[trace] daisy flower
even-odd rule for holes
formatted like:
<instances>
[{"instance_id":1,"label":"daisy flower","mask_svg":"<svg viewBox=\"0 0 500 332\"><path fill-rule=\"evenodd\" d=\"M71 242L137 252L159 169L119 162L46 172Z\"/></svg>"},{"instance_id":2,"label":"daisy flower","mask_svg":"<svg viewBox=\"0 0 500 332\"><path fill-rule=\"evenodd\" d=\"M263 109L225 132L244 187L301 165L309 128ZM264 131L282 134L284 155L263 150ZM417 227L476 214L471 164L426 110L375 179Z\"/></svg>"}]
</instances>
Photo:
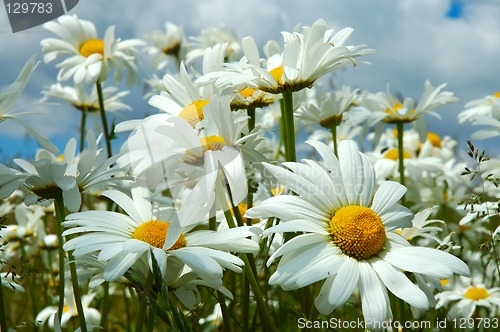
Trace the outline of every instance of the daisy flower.
<instances>
[{"instance_id":1,"label":"daisy flower","mask_svg":"<svg viewBox=\"0 0 500 332\"><path fill-rule=\"evenodd\" d=\"M190 231L198 224L190 222L188 227L180 221L172 208L163 208L152 204L149 198L149 189L136 186L131 189L132 197L118 191L106 191L101 194L109 198L121 207L126 214L116 212L91 210L68 215L62 226L69 228L62 235L78 234L78 236L68 241L64 246L65 251L72 251L75 257L98 251L98 260L106 263L102 277L108 281L114 281L127 273L139 259L147 258L149 269L153 271L152 261L154 257L164 277L172 269L170 260L177 261L190 267L202 280L215 289L219 289L222 284L221 280L224 268L240 273L243 261L228 252L256 252L259 248L257 243L247 238L259 230L248 227L240 227L222 232L208 231Z\"/></svg>"},{"instance_id":2,"label":"daisy flower","mask_svg":"<svg viewBox=\"0 0 500 332\"><path fill-rule=\"evenodd\" d=\"M61 100L73 106L79 111L93 113L97 113L100 109L97 91L95 85L92 89L90 95L82 84L75 84L74 87L70 86L64 86L58 83L52 85L42 91L43 96L42 103L50 98ZM114 87L106 87L102 88L105 110L114 113L123 110L130 111L131 107L121 101L122 98L129 94L129 91L118 91L118 88Z\"/></svg>"},{"instance_id":3,"label":"daisy flower","mask_svg":"<svg viewBox=\"0 0 500 332\"><path fill-rule=\"evenodd\" d=\"M413 128L418 132L421 141L425 141L427 132L426 125L424 118L425 115L430 115L440 119L440 115L433 111L440 106L456 102L459 100L452 92L445 91L441 91L447 84L442 84L437 87L432 86L429 80L426 80L424 84L424 90L417 103L411 98L405 98L402 102L393 96L390 91L388 85L386 93L382 92L366 95L361 104L369 112L359 116L364 118L368 126L378 124L379 130L383 123L395 124L400 123L410 123Z\"/></svg>"},{"instance_id":4,"label":"daisy flower","mask_svg":"<svg viewBox=\"0 0 500 332\"><path fill-rule=\"evenodd\" d=\"M500 309L500 287L489 288L479 282L472 281L477 278L468 279L464 278L460 278L452 285L452 289L441 293L437 295L440 306L449 307L448 314L451 319L462 318L471 318L477 310L478 308L483 307L487 309L490 314L490 317L494 317L495 313Z\"/></svg>"},{"instance_id":5,"label":"daisy flower","mask_svg":"<svg viewBox=\"0 0 500 332\"><path fill-rule=\"evenodd\" d=\"M354 30L350 28L345 28L335 33L333 29L327 29L325 20L318 20L310 27L303 27L302 32L282 32L284 47L282 53L274 53L265 61L266 68L261 67L260 55L255 42L251 37L247 37L242 40L242 45L245 55L239 64L227 64L226 72L222 72L217 75L213 75L206 79L216 79L216 85L224 87L245 84L263 91L276 94L286 91L297 91L311 87L317 79L330 72L348 64L356 64L355 58L361 56L374 53L374 50L366 49L364 45L354 46L343 46Z\"/></svg>"},{"instance_id":6,"label":"daisy flower","mask_svg":"<svg viewBox=\"0 0 500 332\"><path fill-rule=\"evenodd\" d=\"M306 124L318 124L327 129L331 129L334 126L338 126L342 121L344 115L350 108L358 103L360 98L359 91L358 89L351 90L351 88L347 86L343 86L342 89L337 91L326 93L320 90L317 91L314 97L307 100L305 102L296 114L297 118Z\"/></svg>"},{"instance_id":7,"label":"daisy flower","mask_svg":"<svg viewBox=\"0 0 500 332\"><path fill-rule=\"evenodd\" d=\"M458 119L459 123L469 122L474 123L477 118L480 117L490 116L493 114L499 114L500 110L500 92L495 92L491 95L485 96L484 98L472 100L465 104L465 110L458 114Z\"/></svg>"},{"instance_id":8,"label":"daisy flower","mask_svg":"<svg viewBox=\"0 0 500 332\"><path fill-rule=\"evenodd\" d=\"M13 160L24 172L12 169L0 164L0 197L5 198L10 196L18 188L27 194L24 199L25 204L29 206L38 203L48 206L61 195L67 209L73 213L81 207L81 193L93 191L104 184L111 185L121 182L129 178L116 176L120 169L119 167L111 167L119 156L118 154L108 159L97 147L97 142L93 132L89 131L87 137L88 147L81 153L76 156L76 139L69 140L62 155L58 157L46 150L40 150L37 154L33 163L20 159Z\"/></svg>"},{"instance_id":9,"label":"daisy flower","mask_svg":"<svg viewBox=\"0 0 500 332\"><path fill-rule=\"evenodd\" d=\"M1 123L7 120L16 122L25 128L25 130L37 140L42 147L53 152L57 151L57 149L47 138L42 135L27 122L19 118L19 115L28 114L30 113L14 113L12 108L19 98L24 90L33 72L38 64L34 55L27 60L15 81L4 90L0 92L0 123Z\"/></svg>"},{"instance_id":10,"label":"daisy flower","mask_svg":"<svg viewBox=\"0 0 500 332\"><path fill-rule=\"evenodd\" d=\"M402 236L409 241L415 238L419 237L430 240L434 240L439 244L442 240L435 235L434 234L442 231L443 229L437 226L428 226L431 224L440 223L445 225L445 221L434 219L428 220L430 214L434 211L436 207L428 208L416 213L412 221L413 226L408 228L401 229L398 233Z\"/></svg>"},{"instance_id":11,"label":"daisy flower","mask_svg":"<svg viewBox=\"0 0 500 332\"><path fill-rule=\"evenodd\" d=\"M38 206L28 207L24 204L20 204L16 206L14 213L16 224L7 225L0 229L0 237L4 240L12 242L26 240L36 234L39 224L43 223L42 219L45 215L43 208Z\"/></svg>"},{"instance_id":12,"label":"daisy flower","mask_svg":"<svg viewBox=\"0 0 500 332\"><path fill-rule=\"evenodd\" d=\"M270 257L266 264L270 265L277 257L282 257L277 269L268 282L272 285L279 285L285 290L297 289L324 280L321 290L315 300L316 307L321 314L327 315L347 301L357 286L361 298L363 315L369 329L379 329L381 324L392 316L387 290L419 310L426 310L434 299L422 281L426 277L438 283L438 278L448 278L454 273L469 275L469 269L466 264L453 255L434 249L412 246L397 233L395 229L411 227L412 212L397 203L406 191L406 187L391 181L383 182L376 191L374 171L366 156L358 151L357 145L351 141L342 141L339 146L339 160L324 143L308 141L316 149L323 159L325 167L311 160L305 160L305 164L290 162L282 164L290 170L267 164L266 168L283 185L298 195L283 195L272 197L246 212L246 217L263 218L274 217L280 219L280 224L265 230L264 237L275 233L302 232L287 242ZM419 288L405 274L413 273L419 282Z\"/></svg>"},{"instance_id":13,"label":"daisy flower","mask_svg":"<svg viewBox=\"0 0 500 332\"><path fill-rule=\"evenodd\" d=\"M190 38L189 51L186 56L186 63L191 63L200 57L203 57L206 50L218 44L222 44L226 45L225 50L224 58L227 62L236 60L240 54L241 46L234 31L230 31L223 25L215 27L209 27L202 30L199 36Z\"/></svg>"},{"instance_id":14,"label":"daisy flower","mask_svg":"<svg viewBox=\"0 0 500 332\"><path fill-rule=\"evenodd\" d=\"M90 306L96 295L96 293L90 293L82 296L81 300L83 308L85 319L87 323L87 327L91 330L99 324L101 319L101 314L97 309L90 307ZM61 326L63 327L73 318L78 317L78 314L72 288L67 286L65 289L65 302L63 308L63 312L60 319L61 321ZM42 324L46 323L52 329L54 329L55 316L56 316L58 310L58 306L48 306L41 310L36 316L35 321Z\"/></svg>"},{"instance_id":15,"label":"daisy flower","mask_svg":"<svg viewBox=\"0 0 500 332\"><path fill-rule=\"evenodd\" d=\"M185 120L183 116L154 115L142 121L126 142L123 149L125 153L117 162L122 165L131 165L134 174L155 186L155 181L148 180L151 177L157 180L156 185L165 183L165 177L169 180L168 186L174 194L191 182L195 183L191 188L189 195L182 202L179 212L183 220L191 220L196 221L205 217L215 202L215 183L221 174L221 170L230 187L234 204L239 204L247 194L247 182L245 170L245 161L256 160L260 158L259 153L253 150L251 146L244 148L244 143L249 137L242 137L242 132L246 127L247 117L236 112L230 111L230 97L213 95L203 109L203 119L197 123ZM248 158L242 158L246 152ZM192 206L191 202L196 202L196 206Z\"/></svg>"},{"instance_id":16,"label":"daisy flower","mask_svg":"<svg viewBox=\"0 0 500 332\"><path fill-rule=\"evenodd\" d=\"M44 24L44 28L58 35L61 39L49 38L41 40L42 51L44 55L44 62L48 63L59 58L67 58L56 66L61 69L58 74L58 81L66 81L72 77L76 84L81 83L92 84L105 81L111 70L115 69L115 78L117 82L121 81L124 71L128 72L127 84L131 85L135 81L138 70L136 64L138 54L135 48L144 45L143 41L137 39L123 40L115 38L115 28L111 25L105 32L104 39L99 39L96 28L92 22L80 19L75 15L61 16L57 21L48 22Z\"/></svg>"},{"instance_id":17,"label":"daisy flower","mask_svg":"<svg viewBox=\"0 0 500 332\"><path fill-rule=\"evenodd\" d=\"M187 40L182 28L182 27L167 21L165 24L165 32L161 31L154 31L145 35L145 39L154 45L145 48L145 53L153 57L153 62L152 64L155 70L163 70L168 64L170 59L174 58L177 65L183 60L187 52Z\"/></svg>"}]
</instances>

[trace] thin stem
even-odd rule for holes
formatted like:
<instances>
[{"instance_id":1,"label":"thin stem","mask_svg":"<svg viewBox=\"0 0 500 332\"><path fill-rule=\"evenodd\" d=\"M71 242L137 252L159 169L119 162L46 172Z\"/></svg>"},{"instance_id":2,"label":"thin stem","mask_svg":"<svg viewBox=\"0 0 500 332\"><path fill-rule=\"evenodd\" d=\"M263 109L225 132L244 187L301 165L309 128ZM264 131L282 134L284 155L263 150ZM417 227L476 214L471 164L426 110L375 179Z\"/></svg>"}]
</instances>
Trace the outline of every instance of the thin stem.
<instances>
[{"instance_id":1,"label":"thin stem","mask_svg":"<svg viewBox=\"0 0 500 332\"><path fill-rule=\"evenodd\" d=\"M262 323L266 327L262 330L269 331L277 331L272 318L268 310L267 306L265 302L258 283L250 264L249 257L251 255L243 254L240 256L244 263L244 270L246 274L254 295L260 315ZM230 229L236 227L234 220L227 202L225 192L222 184L220 178L216 183L216 194L223 210L226 220Z\"/></svg>"},{"instance_id":2,"label":"thin stem","mask_svg":"<svg viewBox=\"0 0 500 332\"><path fill-rule=\"evenodd\" d=\"M247 113L249 117L248 123L249 131L250 133L255 127L255 121L256 121L255 117L256 117L255 113L255 109L254 107L250 107L247 109Z\"/></svg>"},{"instance_id":3,"label":"thin stem","mask_svg":"<svg viewBox=\"0 0 500 332\"><path fill-rule=\"evenodd\" d=\"M84 149L85 141L86 121L88 111L87 107L84 107L81 111L82 115L81 115L80 134L80 151L81 153Z\"/></svg>"},{"instance_id":4,"label":"thin stem","mask_svg":"<svg viewBox=\"0 0 500 332\"><path fill-rule=\"evenodd\" d=\"M35 318L37 314L38 313L36 297L34 292L35 288L34 282L35 283L36 283L31 276L29 276L27 282L29 290L29 292L28 290L30 300L31 300L32 305L32 309L34 316ZM25 245L24 241L21 241L20 244L21 254L24 260L28 258L24 244Z\"/></svg>"},{"instance_id":5,"label":"thin stem","mask_svg":"<svg viewBox=\"0 0 500 332\"><path fill-rule=\"evenodd\" d=\"M398 150L398 157L400 181L401 185L405 186L404 165L404 148L403 143L404 127L404 123L397 123L397 128ZM404 203L404 196L402 199Z\"/></svg>"},{"instance_id":6,"label":"thin stem","mask_svg":"<svg viewBox=\"0 0 500 332\"><path fill-rule=\"evenodd\" d=\"M102 331L105 332L107 331L107 323L109 308L110 301L109 292L109 283L105 281L103 285L104 291L103 303L102 307L101 318L100 326L102 327Z\"/></svg>"},{"instance_id":7,"label":"thin stem","mask_svg":"<svg viewBox=\"0 0 500 332\"><path fill-rule=\"evenodd\" d=\"M80 290L76 267L72 253L68 251L68 257L70 264L70 270L71 280L78 316L80 324L80 331L87 332L87 326L84 312L82 303Z\"/></svg>"},{"instance_id":8,"label":"thin stem","mask_svg":"<svg viewBox=\"0 0 500 332\"><path fill-rule=\"evenodd\" d=\"M283 99L282 116L284 120L285 154L286 161L296 161L295 136L294 122L293 109L293 96L292 92L287 91L282 93Z\"/></svg>"},{"instance_id":9,"label":"thin stem","mask_svg":"<svg viewBox=\"0 0 500 332\"><path fill-rule=\"evenodd\" d=\"M274 158L274 159L278 159L281 153L281 148L285 139L284 134L285 136L285 129L284 120L283 116L281 116L279 122L279 132L278 143ZM280 106L283 111L283 102L284 101L280 100Z\"/></svg>"},{"instance_id":10,"label":"thin stem","mask_svg":"<svg viewBox=\"0 0 500 332\"><path fill-rule=\"evenodd\" d=\"M332 125L330 129L331 129L333 145L334 149L334 153L338 158L337 135L337 125L333 124L335 125Z\"/></svg>"},{"instance_id":11,"label":"thin stem","mask_svg":"<svg viewBox=\"0 0 500 332\"><path fill-rule=\"evenodd\" d=\"M100 112L102 123L104 136L105 136L106 147L108 155L108 157L112 157L111 139L109 134L107 120L104 105L104 100L102 91L102 87L100 82L97 82L96 85L98 95Z\"/></svg>"},{"instance_id":12,"label":"thin stem","mask_svg":"<svg viewBox=\"0 0 500 332\"><path fill-rule=\"evenodd\" d=\"M223 325L224 331L228 332L232 331L231 330L230 320L231 320L228 309L225 302L225 298L223 294L219 292L217 292L217 299L220 305L221 310L223 318Z\"/></svg>"},{"instance_id":13,"label":"thin stem","mask_svg":"<svg viewBox=\"0 0 500 332\"><path fill-rule=\"evenodd\" d=\"M1 273L0 275L0 330L4 331L8 331L8 327L6 317L7 317L6 314L3 296L3 287L1 283Z\"/></svg>"},{"instance_id":14,"label":"thin stem","mask_svg":"<svg viewBox=\"0 0 500 332\"><path fill-rule=\"evenodd\" d=\"M64 297L65 287L65 252L63 246L64 240L62 236L62 225L61 225L65 218L64 203L63 205L62 197L58 197L55 201L56 223L56 231L58 239L58 245L59 267L59 282L58 293L59 297L58 308L58 312L59 324L62 316L65 296Z\"/></svg>"},{"instance_id":15,"label":"thin stem","mask_svg":"<svg viewBox=\"0 0 500 332\"><path fill-rule=\"evenodd\" d=\"M211 230L215 231L216 229L216 216L214 215L209 217L209 230Z\"/></svg>"},{"instance_id":16,"label":"thin stem","mask_svg":"<svg viewBox=\"0 0 500 332\"><path fill-rule=\"evenodd\" d=\"M83 309L76 267L72 253L68 250L68 256L70 271L71 280L73 291L75 303L77 309L78 317L80 325L80 330L83 332L87 332L87 326ZM58 216L58 223L60 226L61 222L65 220L66 213L62 196L60 196L55 199L56 213ZM60 242L58 247L62 248L64 242ZM59 231L63 231L62 230L59 225ZM64 272L62 276L64 280ZM61 237L62 239L62 232Z\"/></svg>"}]
</instances>

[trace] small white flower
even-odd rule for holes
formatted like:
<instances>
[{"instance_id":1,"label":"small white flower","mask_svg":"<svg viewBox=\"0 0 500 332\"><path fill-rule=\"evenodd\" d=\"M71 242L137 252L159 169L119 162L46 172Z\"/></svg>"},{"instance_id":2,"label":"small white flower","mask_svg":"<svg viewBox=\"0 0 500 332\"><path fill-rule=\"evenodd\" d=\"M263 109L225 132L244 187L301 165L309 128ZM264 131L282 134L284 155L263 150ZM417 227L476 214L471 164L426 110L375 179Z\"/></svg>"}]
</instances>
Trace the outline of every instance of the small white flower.
<instances>
[{"instance_id":1,"label":"small white flower","mask_svg":"<svg viewBox=\"0 0 500 332\"><path fill-rule=\"evenodd\" d=\"M115 38L115 28L111 25L105 32L104 39L99 39L94 23L79 18L75 15L61 16L57 21L45 23L44 28L51 31L61 38L48 38L41 41L42 50L44 54L44 61L48 63L58 58L67 58L56 66L60 69L58 76L58 81L65 81L71 78L77 83L93 84L105 81L111 70L115 70L115 81L120 82L126 70L128 73L127 84L130 85L136 80L137 70L136 62L138 54L135 48L144 45L143 41L135 39L123 40Z\"/></svg>"}]
</instances>

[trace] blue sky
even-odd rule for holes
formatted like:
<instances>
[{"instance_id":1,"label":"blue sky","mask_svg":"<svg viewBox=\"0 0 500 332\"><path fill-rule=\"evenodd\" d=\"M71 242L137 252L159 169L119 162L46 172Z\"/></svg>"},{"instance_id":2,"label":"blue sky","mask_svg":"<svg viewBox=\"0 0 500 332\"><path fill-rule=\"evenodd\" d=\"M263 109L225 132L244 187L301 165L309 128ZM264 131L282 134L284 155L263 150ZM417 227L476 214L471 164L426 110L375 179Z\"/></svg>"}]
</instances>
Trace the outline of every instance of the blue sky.
<instances>
[{"instance_id":1,"label":"blue sky","mask_svg":"<svg viewBox=\"0 0 500 332\"><path fill-rule=\"evenodd\" d=\"M140 38L152 30L162 30L166 21L182 25L188 36L196 36L200 30L209 26L224 24L235 31L240 38L251 34L261 46L269 39L281 40L279 31L291 31L296 24L310 25L318 18L324 18L332 28L339 29L349 26L356 30L349 40L352 45L365 44L379 52L366 59L373 63L341 71L335 77L337 86L346 84L373 92L384 90L389 82L392 90L418 100L426 78L436 85L447 82L446 90L453 91L462 101L439 110L444 120L429 122L430 129L442 135L447 134L457 138L462 147L471 132L471 127L458 125L456 115L463 109L465 102L500 91L500 19L500 0L376 0L306 0L258 0L243 2L224 0L187 1L161 0L138 1L124 0L100 0L80 0L79 4L70 12L95 23L101 36L109 25L116 25L116 35L123 39ZM55 82L56 72L53 63L40 63L17 106L25 106L23 110L41 112L33 121L34 125L53 140L61 149L69 138L78 135L79 113L66 105L27 107L39 101L41 89ZM36 53L41 60L40 40L54 36L40 27L13 34L8 23L6 12L2 7L0 11L0 63L2 70L0 89L6 86L14 80L26 59ZM30 159L36 146L16 124L4 122L0 124L0 157L17 155ZM142 85L135 85L125 100L135 111L125 114L129 118L136 118L151 110L142 98ZM145 57L141 66L144 76L150 73L149 59ZM495 140L476 142L484 146L493 146Z\"/></svg>"}]
</instances>

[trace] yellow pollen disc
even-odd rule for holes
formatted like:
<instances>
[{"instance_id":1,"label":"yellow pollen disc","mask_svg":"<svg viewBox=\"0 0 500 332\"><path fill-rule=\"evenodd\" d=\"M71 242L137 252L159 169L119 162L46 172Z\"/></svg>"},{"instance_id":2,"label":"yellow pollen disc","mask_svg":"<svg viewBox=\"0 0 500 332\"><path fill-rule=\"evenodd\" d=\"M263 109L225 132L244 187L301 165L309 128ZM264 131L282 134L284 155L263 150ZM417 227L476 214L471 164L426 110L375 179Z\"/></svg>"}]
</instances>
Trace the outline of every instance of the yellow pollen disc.
<instances>
[{"instance_id":1,"label":"yellow pollen disc","mask_svg":"<svg viewBox=\"0 0 500 332\"><path fill-rule=\"evenodd\" d=\"M402 108L404 106L400 103L398 103L394 104L391 108L392 109L386 109L386 113L393 115L398 113L398 110Z\"/></svg>"},{"instance_id":2,"label":"yellow pollen disc","mask_svg":"<svg viewBox=\"0 0 500 332\"><path fill-rule=\"evenodd\" d=\"M449 284L449 279L440 279L440 283L443 287L444 286Z\"/></svg>"},{"instance_id":3,"label":"yellow pollen disc","mask_svg":"<svg viewBox=\"0 0 500 332\"><path fill-rule=\"evenodd\" d=\"M191 103L184 108L178 115L180 117L184 119L190 123L192 125L197 123L204 119L203 111L203 107L210 103L209 102L208 100L198 100Z\"/></svg>"},{"instance_id":4,"label":"yellow pollen disc","mask_svg":"<svg viewBox=\"0 0 500 332\"><path fill-rule=\"evenodd\" d=\"M81 55L85 57L88 57L93 54L100 54L104 57L104 42L103 40L95 39L90 39L92 40L88 40L81 45L80 50L79 50Z\"/></svg>"},{"instance_id":5,"label":"yellow pollen disc","mask_svg":"<svg viewBox=\"0 0 500 332\"><path fill-rule=\"evenodd\" d=\"M64 305L63 308L63 312L68 312L70 310L68 306L66 305Z\"/></svg>"},{"instance_id":6,"label":"yellow pollen disc","mask_svg":"<svg viewBox=\"0 0 500 332\"><path fill-rule=\"evenodd\" d=\"M464 295L464 299L465 298L475 301L476 301L489 298L489 294L486 289L479 287L473 287L469 289L468 289Z\"/></svg>"},{"instance_id":7,"label":"yellow pollen disc","mask_svg":"<svg viewBox=\"0 0 500 332\"><path fill-rule=\"evenodd\" d=\"M224 139L222 137L215 135L211 135L213 136L207 136L200 138L200 143L204 152L208 150L216 151L217 150L221 150L223 147L225 143Z\"/></svg>"},{"instance_id":8,"label":"yellow pollen disc","mask_svg":"<svg viewBox=\"0 0 500 332\"><path fill-rule=\"evenodd\" d=\"M500 98L500 91L496 91L498 92L494 92L493 95L494 97L499 98Z\"/></svg>"},{"instance_id":9,"label":"yellow pollen disc","mask_svg":"<svg viewBox=\"0 0 500 332\"><path fill-rule=\"evenodd\" d=\"M278 84L280 83L283 75L284 69L282 65L271 70L270 73Z\"/></svg>"},{"instance_id":10,"label":"yellow pollen disc","mask_svg":"<svg viewBox=\"0 0 500 332\"><path fill-rule=\"evenodd\" d=\"M241 203L238 205L238 209L240 213L240 214L242 217L243 222L246 223L248 219L245 217L243 217L246 212L248 209L248 205L245 203ZM234 216L233 210L231 210L231 214Z\"/></svg>"},{"instance_id":11,"label":"yellow pollen disc","mask_svg":"<svg viewBox=\"0 0 500 332\"><path fill-rule=\"evenodd\" d=\"M147 243L154 247L159 248L163 248L166 236L170 223L154 220L150 220L138 226L134 232L132 236L133 238ZM170 250L177 249L185 246L186 242L184 237L182 234L173 246L168 249Z\"/></svg>"},{"instance_id":12,"label":"yellow pollen disc","mask_svg":"<svg viewBox=\"0 0 500 332\"><path fill-rule=\"evenodd\" d=\"M248 87L240 91L240 93L245 99L249 97L253 96L253 95L255 91L255 89L253 88Z\"/></svg>"},{"instance_id":13,"label":"yellow pollen disc","mask_svg":"<svg viewBox=\"0 0 500 332\"><path fill-rule=\"evenodd\" d=\"M271 190L271 194L272 192L273 196L276 196L282 194L285 188L284 187L280 185L281 186L276 187L272 187Z\"/></svg>"},{"instance_id":14,"label":"yellow pollen disc","mask_svg":"<svg viewBox=\"0 0 500 332\"><path fill-rule=\"evenodd\" d=\"M380 217L373 211L370 208L359 206L350 205L342 208L335 213L331 218L329 231L336 246L345 254L358 260L362 260L370 258L380 252L384 247L386 236L385 228Z\"/></svg>"},{"instance_id":15,"label":"yellow pollen disc","mask_svg":"<svg viewBox=\"0 0 500 332\"><path fill-rule=\"evenodd\" d=\"M439 136L436 133L432 132L428 132L427 134L427 138L431 144L435 147L441 147L441 140Z\"/></svg>"},{"instance_id":16,"label":"yellow pollen disc","mask_svg":"<svg viewBox=\"0 0 500 332\"><path fill-rule=\"evenodd\" d=\"M392 150L388 150L384 155L383 158L395 160L397 161L399 159L398 150L396 149L390 149ZM403 150L403 159L411 159L411 156L407 151Z\"/></svg>"}]
</instances>

